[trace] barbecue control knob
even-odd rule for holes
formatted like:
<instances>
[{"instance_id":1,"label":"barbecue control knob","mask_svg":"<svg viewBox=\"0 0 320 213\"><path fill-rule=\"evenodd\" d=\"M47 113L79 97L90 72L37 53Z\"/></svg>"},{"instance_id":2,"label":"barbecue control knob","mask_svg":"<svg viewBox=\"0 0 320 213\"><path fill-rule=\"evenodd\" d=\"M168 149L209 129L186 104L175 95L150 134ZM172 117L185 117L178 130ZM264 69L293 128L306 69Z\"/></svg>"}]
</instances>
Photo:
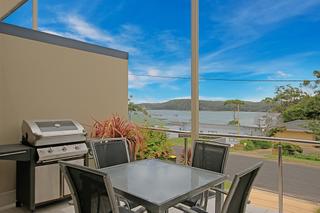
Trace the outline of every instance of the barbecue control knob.
<instances>
[{"instance_id":1,"label":"barbecue control knob","mask_svg":"<svg viewBox=\"0 0 320 213\"><path fill-rule=\"evenodd\" d=\"M53 151L53 149L51 148L49 148L48 153L52 153Z\"/></svg>"},{"instance_id":2,"label":"barbecue control knob","mask_svg":"<svg viewBox=\"0 0 320 213\"><path fill-rule=\"evenodd\" d=\"M78 146L73 147L76 149L74 150L79 150L81 148Z\"/></svg>"},{"instance_id":3,"label":"barbecue control knob","mask_svg":"<svg viewBox=\"0 0 320 213\"><path fill-rule=\"evenodd\" d=\"M67 151L67 148L64 146L62 149L62 151Z\"/></svg>"}]
</instances>

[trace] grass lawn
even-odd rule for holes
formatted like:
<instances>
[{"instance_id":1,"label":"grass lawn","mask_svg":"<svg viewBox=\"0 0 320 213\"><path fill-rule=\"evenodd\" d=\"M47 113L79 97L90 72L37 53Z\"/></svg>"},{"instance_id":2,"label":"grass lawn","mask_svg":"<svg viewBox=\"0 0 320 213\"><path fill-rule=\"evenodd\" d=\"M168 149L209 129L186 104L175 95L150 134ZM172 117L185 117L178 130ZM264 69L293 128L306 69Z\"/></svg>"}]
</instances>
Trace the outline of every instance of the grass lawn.
<instances>
[{"instance_id":1,"label":"grass lawn","mask_svg":"<svg viewBox=\"0 0 320 213\"><path fill-rule=\"evenodd\" d=\"M174 146L184 146L184 138L170 138L166 140L168 141L166 142L168 142ZM191 138L188 138L188 145L190 148L191 142Z\"/></svg>"},{"instance_id":2,"label":"grass lawn","mask_svg":"<svg viewBox=\"0 0 320 213\"><path fill-rule=\"evenodd\" d=\"M252 156L266 159L267 160L277 160L278 157L277 154L272 154L272 149L262 149L248 150L244 150L243 147L239 146L237 146L230 149L230 152L242 154L248 156ZM282 157L284 162L288 162L306 165L316 166L320 166L320 161L309 159L305 159L292 156L287 156L283 155Z\"/></svg>"}]
</instances>

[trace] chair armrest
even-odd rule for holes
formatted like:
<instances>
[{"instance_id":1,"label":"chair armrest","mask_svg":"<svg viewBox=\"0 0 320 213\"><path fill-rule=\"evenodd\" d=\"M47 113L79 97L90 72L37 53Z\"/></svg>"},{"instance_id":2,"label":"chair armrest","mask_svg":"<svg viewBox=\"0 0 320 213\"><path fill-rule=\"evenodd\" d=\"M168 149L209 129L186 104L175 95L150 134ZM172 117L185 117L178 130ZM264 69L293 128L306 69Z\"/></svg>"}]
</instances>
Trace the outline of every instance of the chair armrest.
<instances>
[{"instance_id":1,"label":"chair armrest","mask_svg":"<svg viewBox=\"0 0 320 213\"><path fill-rule=\"evenodd\" d=\"M223 194L228 195L229 192L226 191L216 187L211 187L209 191L214 191L219 192Z\"/></svg>"},{"instance_id":2,"label":"chair armrest","mask_svg":"<svg viewBox=\"0 0 320 213\"><path fill-rule=\"evenodd\" d=\"M226 195L228 195L229 192L226 191L219 188L214 187L210 188L209 192L210 191L216 191L222 193ZM249 200L248 199L247 204L250 204L252 202Z\"/></svg>"},{"instance_id":3,"label":"chair armrest","mask_svg":"<svg viewBox=\"0 0 320 213\"><path fill-rule=\"evenodd\" d=\"M142 213L146 211L146 208L142 206L132 211L135 213Z\"/></svg>"},{"instance_id":4,"label":"chair armrest","mask_svg":"<svg viewBox=\"0 0 320 213\"><path fill-rule=\"evenodd\" d=\"M187 213L199 213L195 211L180 204L178 204L173 207Z\"/></svg>"}]
</instances>

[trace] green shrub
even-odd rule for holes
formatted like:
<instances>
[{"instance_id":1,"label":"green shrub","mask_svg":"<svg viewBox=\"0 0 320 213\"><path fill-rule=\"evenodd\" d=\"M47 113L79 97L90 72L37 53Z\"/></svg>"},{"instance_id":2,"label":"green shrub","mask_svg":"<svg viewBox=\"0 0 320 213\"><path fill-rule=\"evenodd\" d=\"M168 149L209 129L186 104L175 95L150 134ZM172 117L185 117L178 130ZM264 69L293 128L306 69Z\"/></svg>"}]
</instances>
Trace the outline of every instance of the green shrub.
<instances>
[{"instance_id":1,"label":"green shrub","mask_svg":"<svg viewBox=\"0 0 320 213\"><path fill-rule=\"evenodd\" d=\"M166 133L149 130L144 130L146 131L143 131L144 138L144 142L143 146L139 148L138 155L138 159L147 159L151 158L168 159L172 153L172 144L167 142L167 138Z\"/></svg>"},{"instance_id":2,"label":"green shrub","mask_svg":"<svg viewBox=\"0 0 320 213\"><path fill-rule=\"evenodd\" d=\"M261 149L267 149L272 148L273 145L272 142L266 141L262 141L256 140L258 141L253 141L254 144L256 148Z\"/></svg>"},{"instance_id":3,"label":"green shrub","mask_svg":"<svg viewBox=\"0 0 320 213\"><path fill-rule=\"evenodd\" d=\"M272 148L272 142L255 140L242 140L241 142L240 140L240 145L241 143L244 147L242 148L247 151L250 151L258 149L267 149Z\"/></svg>"},{"instance_id":4,"label":"green shrub","mask_svg":"<svg viewBox=\"0 0 320 213\"><path fill-rule=\"evenodd\" d=\"M237 120L232 120L228 122L228 125L238 125L239 121Z\"/></svg>"},{"instance_id":5,"label":"green shrub","mask_svg":"<svg viewBox=\"0 0 320 213\"><path fill-rule=\"evenodd\" d=\"M298 145L287 143L281 143L282 145L282 154L285 155L294 155L303 153L303 149ZM280 144L278 143L275 147L276 147Z\"/></svg>"},{"instance_id":6,"label":"green shrub","mask_svg":"<svg viewBox=\"0 0 320 213\"><path fill-rule=\"evenodd\" d=\"M268 137L272 137L276 135L276 133L285 131L287 129L284 127L274 127L276 128L272 128L268 130L267 129L266 136Z\"/></svg>"},{"instance_id":7,"label":"green shrub","mask_svg":"<svg viewBox=\"0 0 320 213\"><path fill-rule=\"evenodd\" d=\"M320 141L320 120L314 120L310 122L309 122L307 127L316 135L316 140Z\"/></svg>"},{"instance_id":8,"label":"green shrub","mask_svg":"<svg viewBox=\"0 0 320 213\"><path fill-rule=\"evenodd\" d=\"M249 140L243 140L239 142L244 146L243 149L247 151L251 151L256 149L255 145L254 145L253 141Z\"/></svg>"}]
</instances>

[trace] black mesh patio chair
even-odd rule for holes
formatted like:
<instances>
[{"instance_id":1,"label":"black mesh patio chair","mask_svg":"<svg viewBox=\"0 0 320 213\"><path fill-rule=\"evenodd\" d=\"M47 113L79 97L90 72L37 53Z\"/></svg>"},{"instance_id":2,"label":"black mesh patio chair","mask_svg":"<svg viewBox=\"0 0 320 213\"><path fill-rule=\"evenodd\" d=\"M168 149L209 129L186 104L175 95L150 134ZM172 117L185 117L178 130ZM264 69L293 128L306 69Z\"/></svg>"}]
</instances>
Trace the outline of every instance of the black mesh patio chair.
<instances>
[{"instance_id":1,"label":"black mesh patio chair","mask_svg":"<svg viewBox=\"0 0 320 213\"><path fill-rule=\"evenodd\" d=\"M126 139L124 138L108 138L106 139L100 139L91 141L90 144L93 155L95 162L96 168L99 168L98 169L112 166L116 165L130 162L130 160Z\"/></svg>"},{"instance_id":2,"label":"black mesh patio chair","mask_svg":"<svg viewBox=\"0 0 320 213\"><path fill-rule=\"evenodd\" d=\"M99 139L90 141L90 144L94 159L95 163L97 169L108 167L130 162L130 159L128 149L127 142L125 138L106 138L104 139ZM120 201L124 202L126 206L130 209L137 207L139 204L130 201L121 197L118 197Z\"/></svg>"},{"instance_id":3,"label":"black mesh patio chair","mask_svg":"<svg viewBox=\"0 0 320 213\"><path fill-rule=\"evenodd\" d=\"M192 167L195 167L211 171L220 173L224 173L229 152L229 145L215 142L195 141L192 162ZM182 203L190 207L195 206L200 206L206 209L207 201L208 197L213 198L216 192L210 191L205 198L204 194L201 194L186 200Z\"/></svg>"},{"instance_id":4,"label":"black mesh patio chair","mask_svg":"<svg viewBox=\"0 0 320 213\"><path fill-rule=\"evenodd\" d=\"M87 167L76 165L65 162L60 162L60 167L65 177L71 192L72 198L74 203L75 213L80 213L137 213L123 207L118 206L114 191L110 180L109 176L97 170L92 169ZM138 212L142 213L145 209L140 208Z\"/></svg>"},{"instance_id":5,"label":"black mesh patio chair","mask_svg":"<svg viewBox=\"0 0 320 213\"><path fill-rule=\"evenodd\" d=\"M221 213L245 213L247 203L248 199L254 180L263 164L262 161L254 166L243 171L235 175L229 192L226 192L218 188L214 188L212 189L227 195L222 208ZM192 207L191 209L184 206L178 203L175 207L185 212L190 213L208 213L205 210L197 206Z\"/></svg>"}]
</instances>

